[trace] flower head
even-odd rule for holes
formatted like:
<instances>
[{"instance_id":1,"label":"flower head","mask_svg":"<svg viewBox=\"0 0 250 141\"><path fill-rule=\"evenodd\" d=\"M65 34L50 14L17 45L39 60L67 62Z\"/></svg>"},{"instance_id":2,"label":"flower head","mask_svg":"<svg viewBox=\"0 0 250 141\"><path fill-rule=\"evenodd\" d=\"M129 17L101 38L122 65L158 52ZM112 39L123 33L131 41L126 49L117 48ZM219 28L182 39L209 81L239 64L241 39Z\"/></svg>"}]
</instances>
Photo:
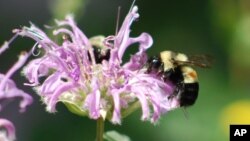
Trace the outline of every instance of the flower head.
<instances>
[{"instance_id":1,"label":"flower head","mask_svg":"<svg viewBox=\"0 0 250 141\"><path fill-rule=\"evenodd\" d=\"M168 96L172 94L174 87L170 84L160 80L158 76L146 73L145 65L147 60L146 50L152 46L153 42L152 37L147 33L143 33L136 37L130 37L130 27L133 21L139 18L138 9L135 5L129 12L124 21L117 35L107 36L109 37L98 36L88 39L80 29L76 25L73 19L72 15L68 15L65 20L57 21L58 29L54 30L54 35L63 35L63 40L61 44L51 40L42 30L33 25L14 31L19 35L29 37L35 40L38 44L38 48L44 51L42 55L33 60L26 65L23 71L29 82L25 84L36 88L37 93L41 96L49 112L56 112L56 103L62 102L73 112L81 115L88 116L93 119L103 118L107 119L116 124L120 124L122 118L139 106L142 110L142 120L150 120L154 122L158 120L160 116L173 108L173 102L168 99ZM129 46L136 43L140 44L137 53L131 56L129 62L122 62L123 57L126 50ZM39 78L45 78L44 82Z\"/></svg>"}]
</instances>

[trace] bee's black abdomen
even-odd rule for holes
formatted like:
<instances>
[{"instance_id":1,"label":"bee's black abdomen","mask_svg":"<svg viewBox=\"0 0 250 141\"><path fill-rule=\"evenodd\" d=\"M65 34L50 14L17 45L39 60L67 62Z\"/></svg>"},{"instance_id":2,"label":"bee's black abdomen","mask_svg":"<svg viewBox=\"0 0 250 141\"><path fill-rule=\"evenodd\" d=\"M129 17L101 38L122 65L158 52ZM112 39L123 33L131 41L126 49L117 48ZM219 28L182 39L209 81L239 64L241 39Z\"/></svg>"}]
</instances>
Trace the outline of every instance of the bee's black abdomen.
<instances>
[{"instance_id":1,"label":"bee's black abdomen","mask_svg":"<svg viewBox=\"0 0 250 141\"><path fill-rule=\"evenodd\" d=\"M194 82L196 83L185 83L184 86L184 90L180 96L181 96L180 99L180 106L184 106L184 107L193 105L195 102L198 96L199 86L198 82Z\"/></svg>"}]
</instances>

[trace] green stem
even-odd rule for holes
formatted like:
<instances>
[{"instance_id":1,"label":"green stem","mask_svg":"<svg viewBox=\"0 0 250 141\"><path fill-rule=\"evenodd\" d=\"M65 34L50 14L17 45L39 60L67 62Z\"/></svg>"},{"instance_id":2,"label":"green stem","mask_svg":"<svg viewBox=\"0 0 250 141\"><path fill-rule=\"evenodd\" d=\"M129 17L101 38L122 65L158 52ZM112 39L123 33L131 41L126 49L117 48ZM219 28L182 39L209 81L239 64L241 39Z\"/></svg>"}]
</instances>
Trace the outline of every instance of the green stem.
<instances>
[{"instance_id":1,"label":"green stem","mask_svg":"<svg viewBox=\"0 0 250 141\"><path fill-rule=\"evenodd\" d=\"M103 141L104 126L104 121L102 117L100 117L97 121L96 137L96 141Z\"/></svg>"}]
</instances>

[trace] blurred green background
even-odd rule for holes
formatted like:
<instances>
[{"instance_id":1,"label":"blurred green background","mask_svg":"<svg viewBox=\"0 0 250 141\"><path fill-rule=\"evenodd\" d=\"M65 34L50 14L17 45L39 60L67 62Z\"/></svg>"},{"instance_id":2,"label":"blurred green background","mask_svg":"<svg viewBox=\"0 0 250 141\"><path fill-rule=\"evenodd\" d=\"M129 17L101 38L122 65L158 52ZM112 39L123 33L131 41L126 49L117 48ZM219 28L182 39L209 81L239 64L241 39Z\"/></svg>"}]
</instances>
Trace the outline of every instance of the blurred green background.
<instances>
[{"instance_id":1,"label":"blurred green background","mask_svg":"<svg viewBox=\"0 0 250 141\"><path fill-rule=\"evenodd\" d=\"M132 35L137 35L143 32L147 32L151 34L154 40L154 44L152 48L148 50L149 55L153 55L165 50L171 50L188 54L208 54L213 56L214 62L211 69L203 69L197 68L200 84L200 91L198 99L195 105L186 109L187 113L187 118L182 109L175 110L168 113L161 118L158 124L154 125L148 122L143 122L140 120L141 114L140 110L123 120L122 125L113 125L108 122L105 125L105 130L116 130L129 136L134 141L149 141L153 140L160 141L228 141L229 124L250 124L250 52L250 0L167 0L163 1L157 0L152 1L148 0L137 0L136 4L139 8L140 17L139 21L134 23L132 27ZM85 33L89 37L99 34L107 35L114 34L115 30L118 5L121 6L121 22L128 11L132 2L128 0L0 0L0 44L12 36L11 32L13 28L17 28L23 25L29 25L30 20L43 29L44 24L53 25L53 18L63 18L66 13L70 12L75 14L79 26ZM61 104L57 105L58 112L54 114L45 113L45 107L40 101L38 96L28 87L21 85L26 80L17 73L13 78L17 80L18 86L23 88L32 93L35 101L24 114L19 114L17 110L18 105L18 101L13 101L9 104L1 111L0 116L10 119L16 126L18 141L94 141L95 135L95 121L89 119L76 116L67 111L65 107ZM10 45L13 47L0 57L1 72L4 73L14 62L17 58L17 54L22 50L26 50L30 48L33 42L29 39L22 39L20 38ZM129 54L135 50L130 50Z\"/></svg>"}]
</instances>

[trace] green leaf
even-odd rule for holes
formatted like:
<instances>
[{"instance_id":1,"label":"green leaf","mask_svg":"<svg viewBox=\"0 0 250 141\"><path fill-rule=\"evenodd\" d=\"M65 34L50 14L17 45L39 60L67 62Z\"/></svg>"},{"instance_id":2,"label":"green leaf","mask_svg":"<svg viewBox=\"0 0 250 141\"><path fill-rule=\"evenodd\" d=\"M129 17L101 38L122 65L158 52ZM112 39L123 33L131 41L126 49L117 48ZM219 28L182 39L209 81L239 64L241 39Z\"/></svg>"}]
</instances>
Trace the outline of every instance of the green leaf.
<instances>
[{"instance_id":1,"label":"green leaf","mask_svg":"<svg viewBox=\"0 0 250 141\"><path fill-rule=\"evenodd\" d=\"M116 131L107 131L104 135L104 139L107 141L131 141L129 137L125 135L121 134Z\"/></svg>"}]
</instances>

